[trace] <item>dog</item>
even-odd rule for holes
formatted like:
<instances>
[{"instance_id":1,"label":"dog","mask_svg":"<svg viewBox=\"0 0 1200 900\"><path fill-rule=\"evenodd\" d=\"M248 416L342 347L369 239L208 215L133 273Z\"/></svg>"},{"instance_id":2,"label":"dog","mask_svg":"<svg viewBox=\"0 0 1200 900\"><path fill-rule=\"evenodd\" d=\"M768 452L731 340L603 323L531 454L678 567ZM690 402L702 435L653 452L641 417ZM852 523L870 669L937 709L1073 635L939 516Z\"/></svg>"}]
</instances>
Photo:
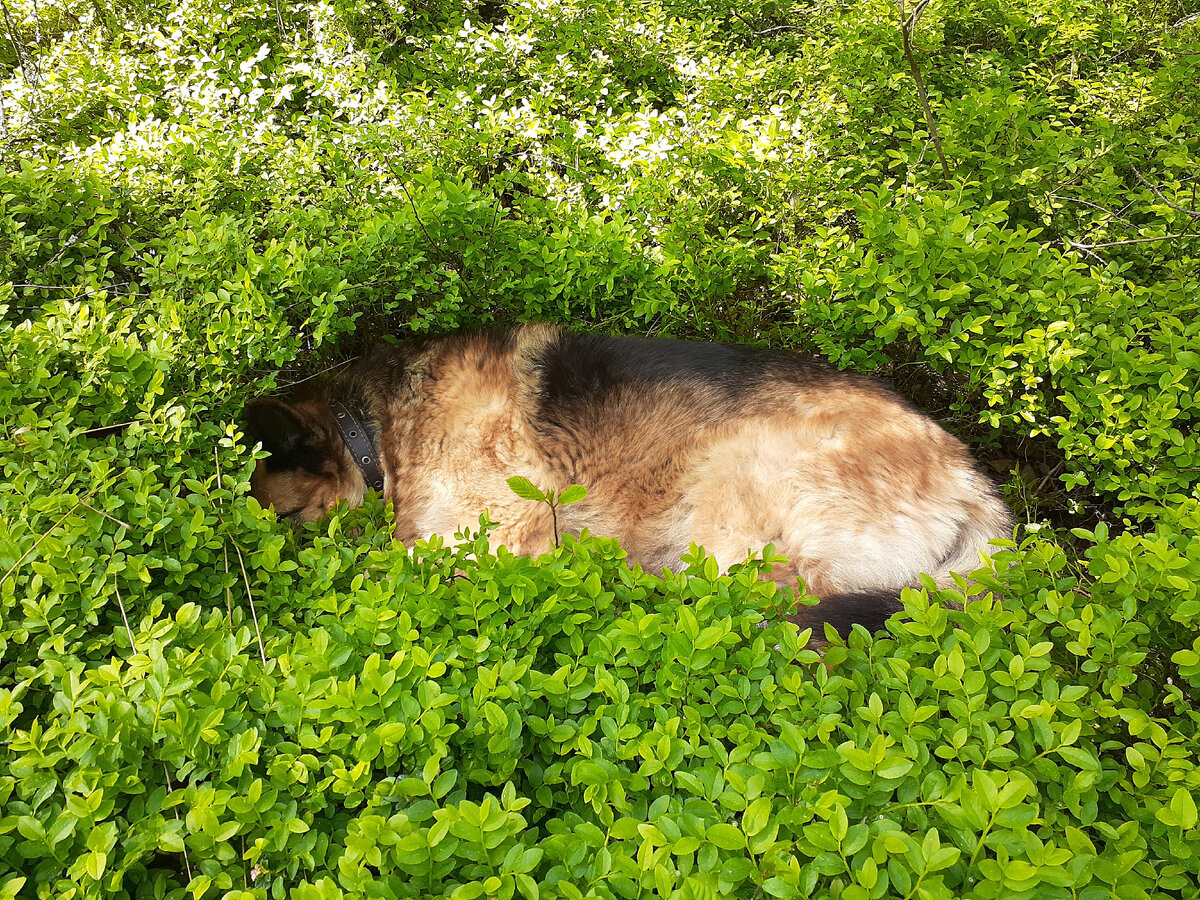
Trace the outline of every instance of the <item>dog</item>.
<instances>
[{"instance_id":1,"label":"dog","mask_svg":"<svg viewBox=\"0 0 1200 900\"><path fill-rule=\"evenodd\" d=\"M535 555L550 549L559 530L616 536L633 563L652 571L678 568L692 541L706 549L725 568L770 543L788 560L769 575L783 586L803 586L822 602L797 608L792 620L821 636L826 621L844 634L857 622L874 631L899 607L899 593L926 572L942 588L978 568L991 540L1011 537L1012 516L962 443L877 380L841 371L790 352L666 339L575 335L547 325L530 325L499 333L462 334L383 347L332 373L304 383L286 397L254 399L245 408L246 436L270 455L258 460L251 479L251 495L290 522L317 521L339 500L359 506L368 490L379 490L394 503L395 537L405 544L474 526L485 509L497 524L492 536L516 554ZM506 484L510 476L524 476L538 487L560 490L577 483L589 489L583 501L559 508L555 523L546 504L520 498Z\"/></svg>"}]
</instances>

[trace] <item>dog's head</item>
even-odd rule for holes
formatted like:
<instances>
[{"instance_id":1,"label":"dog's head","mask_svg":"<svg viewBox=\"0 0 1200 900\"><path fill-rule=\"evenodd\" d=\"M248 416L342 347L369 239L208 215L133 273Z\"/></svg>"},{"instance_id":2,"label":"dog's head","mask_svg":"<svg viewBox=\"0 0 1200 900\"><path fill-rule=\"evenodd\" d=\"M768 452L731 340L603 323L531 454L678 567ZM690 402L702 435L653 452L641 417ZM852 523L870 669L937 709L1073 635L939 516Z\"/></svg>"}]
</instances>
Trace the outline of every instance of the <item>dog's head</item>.
<instances>
[{"instance_id":1,"label":"dog's head","mask_svg":"<svg viewBox=\"0 0 1200 900\"><path fill-rule=\"evenodd\" d=\"M246 440L251 445L258 443L271 455L257 461L251 480L251 495L263 506L273 506L280 518L299 523L315 521L325 516L333 505L344 499L355 505L362 502L365 486L360 472L354 465L325 397L292 400L261 398L250 401L245 408Z\"/></svg>"}]
</instances>

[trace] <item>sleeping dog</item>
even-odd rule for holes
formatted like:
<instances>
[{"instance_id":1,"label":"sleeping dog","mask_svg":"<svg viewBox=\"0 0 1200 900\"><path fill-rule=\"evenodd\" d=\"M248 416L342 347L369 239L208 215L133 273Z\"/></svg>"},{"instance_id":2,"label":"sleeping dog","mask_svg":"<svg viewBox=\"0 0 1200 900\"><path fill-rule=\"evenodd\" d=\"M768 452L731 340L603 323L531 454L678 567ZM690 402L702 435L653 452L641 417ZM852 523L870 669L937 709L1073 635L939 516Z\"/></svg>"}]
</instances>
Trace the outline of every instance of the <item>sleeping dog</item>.
<instances>
[{"instance_id":1,"label":"sleeping dog","mask_svg":"<svg viewBox=\"0 0 1200 900\"><path fill-rule=\"evenodd\" d=\"M498 333L466 334L385 347L279 398L256 398L246 406L247 436L270 454L256 463L251 495L282 518L302 523L320 518L340 499L357 506L369 490L380 490L395 504L395 536L405 543L474 526L485 508L498 524L492 537L517 554L537 554L551 547L555 528L618 537L630 560L651 571L677 567L693 541L728 566L770 543L789 560L770 574L781 585L802 584L822 601L818 607L799 607L793 618L802 628L828 622L845 633L856 621L875 631L898 606L899 593L926 572L941 586L953 586L952 572L973 572L990 540L1010 537L1011 515L962 443L876 380L842 372L792 353L676 340L574 335L543 324ZM517 497L506 483L515 474L551 490L579 483L589 490L583 501L560 508L556 525L547 506Z\"/></svg>"}]
</instances>

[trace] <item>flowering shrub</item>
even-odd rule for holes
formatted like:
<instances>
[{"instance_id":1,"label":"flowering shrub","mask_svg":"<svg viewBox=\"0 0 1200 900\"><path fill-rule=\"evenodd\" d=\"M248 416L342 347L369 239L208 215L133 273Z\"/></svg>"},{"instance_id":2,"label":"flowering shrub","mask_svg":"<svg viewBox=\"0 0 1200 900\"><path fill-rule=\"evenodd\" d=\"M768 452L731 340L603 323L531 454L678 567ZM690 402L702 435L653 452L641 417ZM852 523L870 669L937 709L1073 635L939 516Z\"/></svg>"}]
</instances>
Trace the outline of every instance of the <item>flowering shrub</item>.
<instances>
[{"instance_id":1,"label":"flowering shrub","mask_svg":"<svg viewBox=\"0 0 1200 900\"><path fill-rule=\"evenodd\" d=\"M911 36L950 174L940 171L893 5L679 0L642 4L537 0L133 3L7 0L0 64L0 698L0 897L474 897L1197 898L1200 567L1197 424L1197 20L1186 5L1027 0L926 6ZM236 422L244 400L353 352L367 334L429 332L545 318L589 329L696 336L820 351L841 366L884 372L937 406L1004 473L1022 528L969 589L977 601L954 613L932 587L905 592L907 617L814 654L779 613L795 600L761 579L772 549L724 574L696 547L683 574L632 572L611 539L571 538L534 560L489 545L486 520L464 545L396 546L379 499L300 532L284 528L246 496L251 457Z\"/></svg>"}]
</instances>

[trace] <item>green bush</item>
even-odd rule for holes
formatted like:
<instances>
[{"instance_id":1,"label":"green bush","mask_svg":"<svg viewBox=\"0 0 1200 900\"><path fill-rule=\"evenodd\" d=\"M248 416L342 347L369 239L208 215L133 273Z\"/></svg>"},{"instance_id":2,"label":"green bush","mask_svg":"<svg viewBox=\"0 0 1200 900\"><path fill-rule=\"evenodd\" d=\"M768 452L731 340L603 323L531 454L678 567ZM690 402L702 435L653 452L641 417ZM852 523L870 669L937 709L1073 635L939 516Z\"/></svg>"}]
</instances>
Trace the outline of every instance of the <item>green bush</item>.
<instances>
[{"instance_id":1,"label":"green bush","mask_svg":"<svg viewBox=\"0 0 1200 900\"><path fill-rule=\"evenodd\" d=\"M1054 438L1067 463L1066 484L1087 487L1121 503L1133 501L1179 502L1194 492L1200 461L1193 387L1200 373L1200 282L1161 283L1151 288L1108 273L1100 277L1075 258L1036 242L1037 232L1009 225L1004 202L985 207L899 192L886 185L865 194L855 219L861 237L851 239L844 229L822 232L818 239L779 260L785 277L799 281L809 301L798 306L797 318L832 360L870 368L890 363L893 344L902 343L898 356L921 359L950 378L970 398L981 396L989 408L981 417L990 425Z\"/></svg>"},{"instance_id":2,"label":"green bush","mask_svg":"<svg viewBox=\"0 0 1200 900\"><path fill-rule=\"evenodd\" d=\"M144 4L8 0L0 72L0 798L0 897L592 897L1199 898L1200 450L1197 446L1199 25L1189 4L1046 0L926 6L913 36L952 176L937 166L891 4L509 2ZM978 600L956 613L933 588L905 592L907 617L814 654L780 614L795 599L760 579L773 550L724 574L696 547L683 574L632 572L611 539L572 536L537 560L488 546L486 520L466 544L395 545L381 500L296 533L246 498L251 459L236 422L244 400L354 353L367 334L431 332L546 318L586 329L701 337L820 351L840 366L887 373L941 410L1000 472L1021 465L1008 490L1025 525L970 589Z\"/></svg>"},{"instance_id":3,"label":"green bush","mask_svg":"<svg viewBox=\"0 0 1200 900\"><path fill-rule=\"evenodd\" d=\"M872 641L860 633L818 658L776 612L783 601L754 560L724 576L698 551L684 574L662 578L627 569L614 541L574 538L537 561L489 550L485 535L454 551L437 542L407 552L390 544L380 503L293 538L251 505L231 504L246 486L230 476L219 489L211 477L150 522L133 513L149 498L132 493L111 519L74 510L28 566L40 599L19 604L12 578L5 584L6 668L12 679L0 702L10 734L0 846L38 896L165 891L172 882L193 892L250 890L275 896L634 896L642 892L790 896L936 896L1186 896L1197 869L1196 650L1161 643L1164 632L1198 634L1196 507L1147 537L1090 535L1088 572L1073 568L1058 546L1035 538L1003 554L985 583L1021 600L983 598L954 614L919 592L906 596L908 620ZM130 546L162 546L160 567L129 566ZM111 546L110 555L71 554L69 541Z\"/></svg>"}]
</instances>

